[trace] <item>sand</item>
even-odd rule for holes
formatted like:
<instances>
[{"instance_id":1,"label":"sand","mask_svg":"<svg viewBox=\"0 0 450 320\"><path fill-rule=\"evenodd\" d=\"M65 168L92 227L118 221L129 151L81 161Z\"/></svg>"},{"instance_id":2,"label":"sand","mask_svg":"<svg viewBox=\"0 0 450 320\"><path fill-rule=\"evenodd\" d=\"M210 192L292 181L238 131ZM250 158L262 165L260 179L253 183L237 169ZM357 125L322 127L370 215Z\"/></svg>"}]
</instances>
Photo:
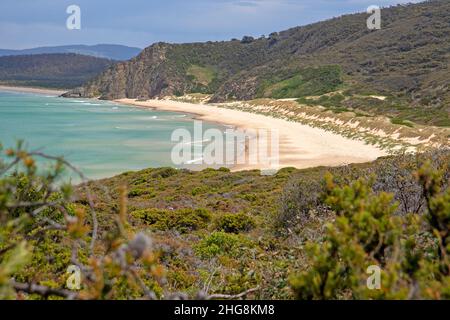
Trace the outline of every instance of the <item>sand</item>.
<instances>
[{"instance_id":1,"label":"sand","mask_svg":"<svg viewBox=\"0 0 450 320\"><path fill-rule=\"evenodd\" d=\"M244 129L248 128L255 129L278 129L280 139L279 154L279 168L286 167L294 167L300 169L321 166L339 166L348 164L369 162L386 155L384 151L361 140L353 140L325 130L304 125L299 123L241 111L228 109L206 104L194 104L168 100L157 100L137 101L133 99L118 99L118 103L159 110L179 112L193 114L196 119L229 125ZM267 169L265 165L253 164L249 165L234 166L232 170Z\"/></svg>"},{"instance_id":2,"label":"sand","mask_svg":"<svg viewBox=\"0 0 450 320\"><path fill-rule=\"evenodd\" d=\"M59 96L64 93L68 91L67 90L63 90L49 89L44 88L24 87L10 86L0 85L0 91L8 91L19 92L30 93L48 95L55 96Z\"/></svg>"}]
</instances>

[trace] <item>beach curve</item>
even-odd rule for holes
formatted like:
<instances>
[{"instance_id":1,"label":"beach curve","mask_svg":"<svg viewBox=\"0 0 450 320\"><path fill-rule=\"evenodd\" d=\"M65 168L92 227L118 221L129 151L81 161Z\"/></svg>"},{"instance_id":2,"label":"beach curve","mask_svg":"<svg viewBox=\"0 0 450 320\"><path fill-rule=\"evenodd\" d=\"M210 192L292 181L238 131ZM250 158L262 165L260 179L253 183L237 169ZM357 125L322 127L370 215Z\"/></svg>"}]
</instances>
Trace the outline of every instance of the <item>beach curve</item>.
<instances>
[{"instance_id":1,"label":"beach curve","mask_svg":"<svg viewBox=\"0 0 450 320\"><path fill-rule=\"evenodd\" d=\"M320 166L339 166L354 163L363 163L372 161L387 154L386 152L361 140L351 139L320 128L316 128L299 123L238 110L227 109L212 105L181 102L170 100L154 100L138 101L134 99L119 99L114 102L132 106L167 111L180 112L193 115L195 119L230 125L242 129L278 129L280 139L279 156L279 168L290 167L301 169ZM232 171L258 169L267 169L262 165L240 165L232 168Z\"/></svg>"}]
</instances>

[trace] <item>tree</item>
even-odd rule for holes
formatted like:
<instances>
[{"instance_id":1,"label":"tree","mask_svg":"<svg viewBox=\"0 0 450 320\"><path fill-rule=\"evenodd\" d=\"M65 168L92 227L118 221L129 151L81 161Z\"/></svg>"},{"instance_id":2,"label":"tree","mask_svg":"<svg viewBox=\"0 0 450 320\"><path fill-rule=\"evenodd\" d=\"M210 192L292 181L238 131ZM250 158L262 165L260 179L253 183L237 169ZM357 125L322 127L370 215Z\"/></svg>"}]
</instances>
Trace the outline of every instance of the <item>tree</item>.
<instances>
[{"instance_id":1,"label":"tree","mask_svg":"<svg viewBox=\"0 0 450 320\"><path fill-rule=\"evenodd\" d=\"M244 36L241 41L241 43L246 44L252 43L255 40L254 37L250 36Z\"/></svg>"}]
</instances>

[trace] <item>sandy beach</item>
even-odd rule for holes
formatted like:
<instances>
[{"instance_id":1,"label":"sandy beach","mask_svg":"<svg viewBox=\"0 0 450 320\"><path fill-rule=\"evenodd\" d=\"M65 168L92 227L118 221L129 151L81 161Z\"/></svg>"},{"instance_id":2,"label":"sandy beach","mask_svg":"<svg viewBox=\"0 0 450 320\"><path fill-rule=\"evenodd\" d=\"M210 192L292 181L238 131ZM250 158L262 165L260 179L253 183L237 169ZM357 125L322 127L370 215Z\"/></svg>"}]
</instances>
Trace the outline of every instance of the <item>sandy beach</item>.
<instances>
[{"instance_id":1,"label":"sandy beach","mask_svg":"<svg viewBox=\"0 0 450 320\"><path fill-rule=\"evenodd\" d=\"M58 96L66 92L67 92L67 90L63 90L49 89L44 88L24 87L10 86L0 85L0 91L6 91L21 92L28 93L41 94L54 96Z\"/></svg>"},{"instance_id":2,"label":"sandy beach","mask_svg":"<svg viewBox=\"0 0 450 320\"><path fill-rule=\"evenodd\" d=\"M118 103L159 110L180 112L194 115L196 119L229 125L244 129L248 128L255 129L277 129L280 137L279 158L280 167L295 167L299 169L320 166L338 166L353 163L362 163L372 161L387 154L382 150L359 140L352 140L331 132L297 123L256 114L222 108L216 106L201 104L195 104L166 100L157 100L137 101L133 99L118 99ZM243 165L232 168L233 170L256 169L268 169L263 166L257 165Z\"/></svg>"}]
</instances>

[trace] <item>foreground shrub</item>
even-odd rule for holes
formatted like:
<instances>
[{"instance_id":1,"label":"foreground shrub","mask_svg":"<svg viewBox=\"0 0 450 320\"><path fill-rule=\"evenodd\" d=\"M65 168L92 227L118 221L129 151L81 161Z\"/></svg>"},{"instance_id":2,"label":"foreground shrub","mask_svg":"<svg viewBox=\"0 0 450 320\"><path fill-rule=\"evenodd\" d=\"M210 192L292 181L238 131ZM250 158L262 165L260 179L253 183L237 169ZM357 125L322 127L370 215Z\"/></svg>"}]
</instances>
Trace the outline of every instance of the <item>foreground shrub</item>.
<instances>
[{"instance_id":1,"label":"foreground shrub","mask_svg":"<svg viewBox=\"0 0 450 320\"><path fill-rule=\"evenodd\" d=\"M299 178L297 177L287 183L282 193L280 201L280 209L275 221L275 226L278 231L282 233L297 226L301 226L308 221L312 212L319 212L323 207L321 196L324 190L323 183L318 179L315 180L304 177Z\"/></svg>"},{"instance_id":2,"label":"foreground shrub","mask_svg":"<svg viewBox=\"0 0 450 320\"><path fill-rule=\"evenodd\" d=\"M450 180L450 171L448 165L450 161L450 152L446 150L435 150L427 153L413 155L409 154L403 154L381 159L369 164L338 167L328 169L332 174L337 185L343 186L361 178L367 181L373 179L372 189L376 193L386 192L393 195L393 199L397 204L395 214L406 215L411 213L420 214L426 214L426 200L422 191L422 187L415 174L420 167L425 161L429 160L432 167L442 171L443 177L439 187L446 189ZM292 176L284 188L280 200L279 211L275 218L275 225L278 233L286 234L288 230L298 233L304 232L304 226L315 217L322 219L329 215L329 205L325 202L326 190L323 178L326 169L317 168Z\"/></svg>"},{"instance_id":3,"label":"foreground shrub","mask_svg":"<svg viewBox=\"0 0 450 320\"><path fill-rule=\"evenodd\" d=\"M335 223L327 225L326 236L322 243L307 242L306 249L308 257L309 267L292 277L290 283L298 299L335 299L342 298L365 299L369 298L384 299L450 298L450 273L448 257L450 253L450 189L441 189L443 173L432 169L428 162L416 174L427 204L427 211L425 217L415 214L395 215L398 204L392 201L394 195L382 192L377 194L373 192L371 182L360 179L347 186L336 186L331 176L326 177L327 187L326 202L337 215ZM381 269L381 287L371 291L367 285L368 273L374 267Z\"/></svg>"},{"instance_id":4,"label":"foreground shrub","mask_svg":"<svg viewBox=\"0 0 450 320\"><path fill-rule=\"evenodd\" d=\"M105 242L98 246L99 234L99 223L91 194L83 174L63 159L50 156L37 152L27 152L19 142L17 150L9 149L5 152L6 158L0 157L0 299L34 299L38 298L93 299L120 299L126 296L153 299L161 297L160 283L165 282L163 269L153 251L152 240L143 233L136 234L128 227L126 208L126 191L123 187L120 192L118 213L111 217L112 223L103 235ZM63 168L70 168L83 182L80 186L84 194L83 199L78 199L71 191L71 186L63 182ZM79 281L69 282L77 286L69 288L66 281L69 277L67 271L69 266L77 269L80 273ZM45 171L38 170L35 158L49 162L49 169ZM87 205L74 204L76 200Z\"/></svg>"},{"instance_id":5,"label":"foreground shrub","mask_svg":"<svg viewBox=\"0 0 450 320\"><path fill-rule=\"evenodd\" d=\"M253 219L249 216L243 213L236 214L225 214L218 219L217 224L217 229L224 232L233 233L245 232L250 230L255 227L255 223Z\"/></svg>"},{"instance_id":6,"label":"foreground shrub","mask_svg":"<svg viewBox=\"0 0 450 320\"><path fill-rule=\"evenodd\" d=\"M209 236L208 236L202 240L195 246L195 250L198 255L203 258L212 258L216 256L222 255L226 255L232 257L236 257L251 246L251 242L246 238L244 236L222 232L214 232Z\"/></svg>"}]
</instances>

